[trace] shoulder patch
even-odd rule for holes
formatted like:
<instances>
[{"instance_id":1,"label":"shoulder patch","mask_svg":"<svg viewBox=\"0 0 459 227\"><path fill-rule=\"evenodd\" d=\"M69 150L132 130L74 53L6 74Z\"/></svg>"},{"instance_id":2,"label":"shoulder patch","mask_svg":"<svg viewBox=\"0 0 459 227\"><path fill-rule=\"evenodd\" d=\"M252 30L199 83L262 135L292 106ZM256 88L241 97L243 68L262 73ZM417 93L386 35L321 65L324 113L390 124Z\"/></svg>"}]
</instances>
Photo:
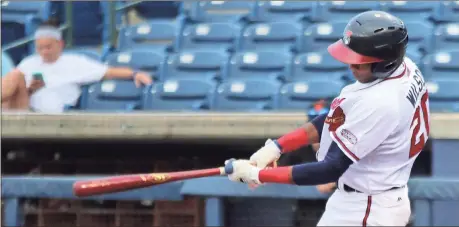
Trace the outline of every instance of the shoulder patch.
<instances>
[{"instance_id":1,"label":"shoulder patch","mask_svg":"<svg viewBox=\"0 0 459 227\"><path fill-rule=\"evenodd\" d=\"M341 136L347 140L352 144L355 145L357 142L357 138L353 133L346 129L342 129L340 135L341 133Z\"/></svg>"}]
</instances>

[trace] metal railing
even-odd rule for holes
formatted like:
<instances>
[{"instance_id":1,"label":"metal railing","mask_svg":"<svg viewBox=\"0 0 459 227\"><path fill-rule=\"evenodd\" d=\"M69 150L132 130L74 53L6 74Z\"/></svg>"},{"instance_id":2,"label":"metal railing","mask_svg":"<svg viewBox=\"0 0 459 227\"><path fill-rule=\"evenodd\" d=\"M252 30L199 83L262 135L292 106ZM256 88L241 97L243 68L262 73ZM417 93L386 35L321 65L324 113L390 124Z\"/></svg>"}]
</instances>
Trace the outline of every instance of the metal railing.
<instances>
[{"instance_id":1,"label":"metal railing","mask_svg":"<svg viewBox=\"0 0 459 227\"><path fill-rule=\"evenodd\" d=\"M144 1L134 1L126 3L120 5L120 2L115 1L111 1L107 4L109 4L109 25L110 43L112 47L116 46L117 36L118 38L118 33L116 17L117 13L121 11L129 10L130 8L134 7L143 2Z\"/></svg>"},{"instance_id":2,"label":"metal railing","mask_svg":"<svg viewBox=\"0 0 459 227\"><path fill-rule=\"evenodd\" d=\"M62 31L65 31L65 42L67 47L72 47L73 43L73 18L72 3L73 2L67 1L63 4L65 4L65 23L58 28ZM21 46L26 45L34 41L34 39L33 35L31 35L15 41L6 45L5 44L1 51L7 51Z\"/></svg>"}]
</instances>

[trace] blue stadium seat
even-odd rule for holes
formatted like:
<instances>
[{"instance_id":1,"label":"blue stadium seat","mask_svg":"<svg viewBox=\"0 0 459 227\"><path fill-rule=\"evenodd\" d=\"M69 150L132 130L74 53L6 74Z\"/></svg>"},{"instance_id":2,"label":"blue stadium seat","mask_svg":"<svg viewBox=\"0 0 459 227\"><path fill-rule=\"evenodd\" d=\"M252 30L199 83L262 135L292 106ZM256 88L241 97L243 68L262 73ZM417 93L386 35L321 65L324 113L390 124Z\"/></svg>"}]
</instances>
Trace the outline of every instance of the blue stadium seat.
<instances>
[{"instance_id":1,"label":"blue stadium seat","mask_svg":"<svg viewBox=\"0 0 459 227\"><path fill-rule=\"evenodd\" d=\"M296 50L299 52L304 52L323 51L327 49L328 45L342 38L347 22L343 21L334 21L330 22L320 23L314 24L306 28L302 35L298 40L296 46Z\"/></svg>"},{"instance_id":2,"label":"blue stadium seat","mask_svg":"<svg viewBox=\"0 0 459 227\"><path fill-rule=\"evenodd\" d=\"M146 19L160 19L168 18L172 19L176 17L178 15L179 11L179 3L181 2L169 1L143 1L134 7L139 16Z\"/></svg>"},{"instance_id":3,"label":"blue stadium seat","mask_svg":"<svg viewBox=\"0 0 459 227\"><path fill-rule=\"evenodd\" d=\"M170 52L175 50L175 37L178 37L179 31L174 21L166 20L151 20L144 23L136 25L122 27L120 30L118 40L118 49L122 50L137 49L154 49L161 52L167 51Z\"/></svg>"},{"instance_id":4,"label":"blue stadium seat","mask_svg":"<svg viewBox=\"0 0 459 227\"><path fill-rule=\"evenodd\" d=\"M370 10L380 10L380 5L378 1L319 1L317 10L313 10L313 15L312 17L314 21L319 21L323 22L330 21L347 21L359 13L364 12Z\"/></svg>"},{"instance_id":5,"label":"blue stadium seat","mask_svg":"<svg viewBox=\"0 0 459 227\"><path fill-rule=\"evenodd\" d=\"M192 51L185 51L178 53L169 55L167 62L165 66L165 71L163 79L180 78L192 78L206 80L211 80L220 81L224 75L226 68L228 60L228 55L224 52L213 51L207 50L196 50Z\"/></svg>"},{"instance_id":6,"label":"blue stadium seat","mask_svg":"<svg viewBox=\"0 0 459 227\"><path fill-rule=\"evenodd\" d=\"M193 21L208 22L232 22L239 21L245 17L249 16L253 10L256 2L250 1L235 1L199 1L193 2L193 6L192 4L189 15L189 19Z\"/></svg>"},{"instance_id":7,"label":"blue stadium seat","mask_svg":"<svg viewBox=\"0 0 459 227\"><path fill-rule=\"evenodd\" d=\"M349 73L348 66L336 60L326 51L322 51L320 52L312 52L301 54L295 57L292 67L292 81L309 81L313 80L324 81L347 81L350 76Z\"/></svg>"},{"instance_id":8,"label":"blue stadium seat","mask_svg":"<svg viewBox=\"0 0 459 227\"><path fill-rule=\"evenodd\" d=\"M316 2L312 1L259 1L255 8L254 13L252 20L259 22L276 22L287 21L300 22L298 21L306 22L310 20L312 13L316 6Z\"/></svg>"},{"instance_id":9,"label":"blue stadium seat","mask_svg":"<svg viewBox=\"0 0 459 227\"><path fill-rule=\"evenodd\" d=\"M418 67L422 72L422 61L424 57L424 56L419 55L419 53L413 52L411 51L407 51L405 55L407 57L413 61Z\"/></svg>"},{"instance_id":10,"label":"blue stadium seat","mask_svg":"<svg viewBox=\"0 0 459 227\"><path fill-rule=\"evenodd\" d=\"M129 111L136 110L141 108L142 94L143 88L141 87L137 88L132 80L105 80L100 82L90 85L86 93L82 93L81 103L81 109L89 111Z\"/></svg>"},{"instance_id":11,"label":"blue stadium seat","mask_svg":"<svg viewBox=\"0 0 459 227\"><path fill-rule=\"evenodd\" d=\"M288 74L290 65L291 65L292 56L289 52L271 51L242 51L234 54L231 58L228 71L228 78L251 78L266 79L273 80L284 81L288 80L290 76Z\"/></svg>"},{"instance_id":12,"label":"blue stadium seat","mask_svg":"<svg viewBox=\"0 0 459 227\"><path fill-rule=\"evenodd\" d=\"M180 50L195 49L209 49L216 50L220 49L223 51L233 51L237 45L239 39L241 27L233 23L197 23L195 24L190 24L186 25L182 32L181 36L178 37L179 41L179 46Z\"/></svg>"},{"instance_id":13,"label":"blue stadium seat","mask_svg":"<svg viewBox=\"0 0 459 227\"><path fill-rule=\"evenodd\" d=\"M342 81L334 80L320 80L316 81L312 80L313 81L301 81L289 83L286 84L281 87L278 100L278 104L277 108L283 110L301 110L305 111L307 109L318 100L331 100L339 95L341 90L345 85Z\"/></svg>"},{"instance_id":14,"label":"blue stadium seat","mask_svg":"<svg viewBox=\"0 0 459 227\"><path fill-rule=\"evenodd\" d=\"M241 42L240 50L258 50L256 49L279 51L289 51L293 50L299 36L301 36L302 28L299 23L291 22L269 22L265 23L257 23L249 25L245 27L241 39L240 44Z\"/></svg>"},{"instance_id":15,"label":"blue stadium seat","mask_svg":"<svg viewBox=\"0 0 459 227\"><path fill-rule=\"evenodd\" d=\"M81 54L86 56L94 60L100 61L101 59L100 53L95 50L88 48L73 48L71 49L67 49L63 51L66 53L72 53Z\"/></svg>"},{"instance_id":16,"label":"blue stadium seat","mask_svg":"<svg viewBox=\"0 0 459 227\"><path fill-rule=\"evenodd\" d=\"M222 83L217 89L217 92L215 96L215 101L213 109L223 111L262 111L274 109L277 102L277 95L281 85L275 81L263 79L232 79Z\"/></svg>"},{"instance_id":17,"label":"blue stadium seat","mask_svg":"<svg viewBox=\"0 0 459 227\"><path fill-rule=\"evenodd\" d=\"M211 108L213 95L214 95L216 87L216 83L211 81L187 78L188 79L175 79L165 80L164 82L156 83L144 91L143 105L142 110L173 110L175 111L180 110L186 111L184 110L207 110Z\"/></svg>"},{"instance_id":18,"label":"blue stadium seat","mask_svg":"<svg viewBox=\"0 0 459 227\"><path fill-rule=\"evenodd\" d=\"M72 4L73 35L73 46L91 46L100 45L103 40L104 35L106 40L108 38L106 33L108 29L108 16L105 14L104 16L104 9L103 5L108 3L97 1L74 1ZM53 1L52 3L54 8L56 9L56 14L61 22L65 22L66 16L65 1Z\"/></svg>"},{"instance_id":19,"label":"blue stadium seat","mask_svg":"<svg viewBox=\"0 0 459 227\"><path fill-rule=\"evenodd\" d=\"M459 13L457 13L459 10L459 1L438 1L436 5L433 17L433 20L437 22L437 23L452 22L459 22Z\"/></svg>"},{"instance_id":20,"label":"blue stadium seat","mask_svg":"<svg viewBox=\"0 0 459 227\"><path fill-rule=\"evenodd\" d=\"M429 94L430 110L433 112L459 112L459 78L437 78L433 77L432 79L426 82L428 88Z\"/></svg>"},{"instance_id":21,"label":"blue stadium seat","mask_svg":"<svg viewBox=\"0 0 459 227\"><path fill-rule=\"evenodd\" d=\"M2 51L1 55L1 76L3 76L7 74L9 72L15 68L15 65L11 58L9 57L8 53L6 53Z\"/></svg>"},{"instance_id":22,"label":"blue stadium seat","mask_svg":"<svg viewBox=\"0 0 459 227\"><path fill-rule=\"evenodd\" d=\"M433 44L435 51L437 51L459 49L459 22L457 23L450 23L446 24L438 25L434 33L434 44Z\"/></svg>"},{"instance_id":23,"label":"blue stadium seat","mask_svg":"<svg viewBox=\"0 0 459 227\"><path fill-rule=\"evenodd\" d=\"M401 19L405 22L410 21L428 21L432 19L432 15L434 14L434 10L437 3L433 1L415 1L409 0L411 1L385 1L381 2L382 10L387 12Z\"/></svg>"},{"instance_id":24,"label":"blue stadium seat","mask_svg":"<svg viewBox=\"0 0 459 227\"><path fill-rule=\"evenodd\" d=\"M434 54L428 55L424 58L422 67L424 76L427 78L458 78L459 72L459 49L454 50L438 52Z\"/></svg>"},{"instance_id":25,"label":"blue stadium seat","mask_svg":"<svg viewBox=\"0 0 459 227\"><path fill-rule=\"evenodd\" d=\"M113 53L107 56L106 62L108 65L120 67L129 67L138 70L144 71L150 73L154 79L159 79L162 74L163 64L164 64L165 56L161 53L156 52L147 50L132 50L130 51L125 51L117 53Z\"/></svg>"},{"instance_id":26,"label":"blue stadium seat","mask_svg":"<svg viewBox=\"0 0 459 227\"><path fill-rule=\"evenodd\" d=\"M407 50L411 55L417 59L421 59L425 55L432 51L432 47L433 27L428 23L420 21L416 22L412 21L406 21L405 24L407 28L409 35L409 40Z\"/></svg>"},{"instance_id":27,"label":"blue stadium seat","mask_svg":"<svg viewBox=\"0 0 459 227\"><path fill-rule=\"evenodd\" d=\"M41 20L46 20L53 12L54 14L53 9L51 5L51 2L47 1L2 1L1 6L1 7L2 14L13 14L25 16L28 15L33 15L37 17L37 18Z\"/></svg>"}]
</instances>

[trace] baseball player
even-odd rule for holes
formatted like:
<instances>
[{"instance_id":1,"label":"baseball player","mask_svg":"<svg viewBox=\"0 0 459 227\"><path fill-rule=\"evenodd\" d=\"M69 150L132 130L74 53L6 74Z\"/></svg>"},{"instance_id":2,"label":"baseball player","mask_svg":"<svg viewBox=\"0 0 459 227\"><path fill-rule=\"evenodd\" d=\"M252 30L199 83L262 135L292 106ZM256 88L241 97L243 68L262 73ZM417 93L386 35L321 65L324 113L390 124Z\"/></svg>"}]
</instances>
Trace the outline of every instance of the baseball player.
<instances>
[{"instance_id":1,"label":"baseball player","mask_svg":"<svg viewBox=\"0 0 459 227\"><path fill-rule=\"evenodd\" d=\"M232 165L234 172L228 176L231 181L241 181L251 184L275 183L303 185L316 185L336 182L337 188L328 201L324 213L317 226L404 226L408 223L411 212L407 186L413 164L425 144L429 134L429 106L428 95L423 77L416 65L405 55L408 39L407 29L400 19L383 11L368 11L359 14L350 20L345 29L343 38L328 46L328 51L333 57L349 66L357 81L343 88L340 94L331 104L329 113L320 115L312 120L303 127L286 134L276 140L270 140L247 160L236 160L225 164ZM317 156L318 162L276 168L264 169L268 164L277 159L280 155L320 141L320 146Z\"/></svg>"}]
</instances>

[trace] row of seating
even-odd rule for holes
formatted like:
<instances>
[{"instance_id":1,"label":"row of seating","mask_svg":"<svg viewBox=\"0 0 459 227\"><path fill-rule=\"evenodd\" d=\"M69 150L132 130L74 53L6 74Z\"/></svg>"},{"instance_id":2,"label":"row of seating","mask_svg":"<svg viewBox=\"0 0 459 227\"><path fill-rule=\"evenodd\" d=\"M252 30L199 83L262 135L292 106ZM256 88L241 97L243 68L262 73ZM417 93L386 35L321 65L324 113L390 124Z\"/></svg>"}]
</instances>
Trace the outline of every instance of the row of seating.
<instances>
[{"instance_id":1,"label":"row of seating","mask_svg":"<svg viewBox=\"0 0 459 227\"><path fill-rule=\"evenodd\" d=\"M288 51L300 53L325 50L329 44L341 38L347 22L343 21L335 21L313 24L309 26L304 26L299 23L291 22L273 22L249 24L243 27L233 23L226 23L220 22L187 24L163 20L153 20L142 24L123 27L120 31L118 41L118 50L154 48L160 51L177 52L182 50L205 49L219 49L227 51L256 50L262 50ZM410 39L408 50L416 59L420 60L426 54L441 50L459 49L459 23L450 23L434 27L424 22L406 22Z\"/></svg>"},{"instance_id":2,"label":"row of seating","mask_svg":"<svg viewBox=\"0 0 459 227\"><path fill-rule=\"evenodd\" d=\"M231 79L221 83L205 80L185 78L166 80L144 88L136 88L132 81L108 80L93 84L84 90L79 109L89 111L121 111L144 110L185 111L202 111L206 110L225 111L299 110L304 111L310 108L315 101L323 99L329 101L338 95L344 84L337 80L303 81L281 84L275 81L257 78L239 78ZM430 109L435 112L459 112L459 79L435 79L428 82L428 86L430 94Z\"/></svg>"},{"instance_id":3,"label":"row of seating","mask_svg":"<svg viewBox=\"0 0 459 227\"><path fill-rule=\"evenodd\" d=\"M164 80L172 78L195 78L220 81L231 78L251 78L272 79L280 81L329 80L341 80L346 81L350 78L348 66L336 60L327 51L305 53L293 55L288 52L264 51L242 51L230 55L222 51L200 50L186 51L165 55L161 53L147 50L133 50L111 54L107 58L106 63L113 66L126 66L151 73L156 80ZM451 50L429 55L422 62L418 62L419 67L424 73L426 78L459 78L459 50Z\"/></svg>"},{"instance_id":4,"label":"row of seating","mask_svg":"<svg viewBox=\"0 0 459 227\"><path fill-rule=\"evenodd\" d=\"M346 1L208 1L206 2L202 1L193 3L188 12L191 19L197 21L233 21L242 19L246 19L254 21L281 21L304 20L316 22L322 21L339 20L347 20L359 12L370 10L381 10L389 12L406 20L430 20L438 22L453 21L459 21L458 17L455 10L459 9L459 3L450 1Z\"/></svg>"}]
</instances>

